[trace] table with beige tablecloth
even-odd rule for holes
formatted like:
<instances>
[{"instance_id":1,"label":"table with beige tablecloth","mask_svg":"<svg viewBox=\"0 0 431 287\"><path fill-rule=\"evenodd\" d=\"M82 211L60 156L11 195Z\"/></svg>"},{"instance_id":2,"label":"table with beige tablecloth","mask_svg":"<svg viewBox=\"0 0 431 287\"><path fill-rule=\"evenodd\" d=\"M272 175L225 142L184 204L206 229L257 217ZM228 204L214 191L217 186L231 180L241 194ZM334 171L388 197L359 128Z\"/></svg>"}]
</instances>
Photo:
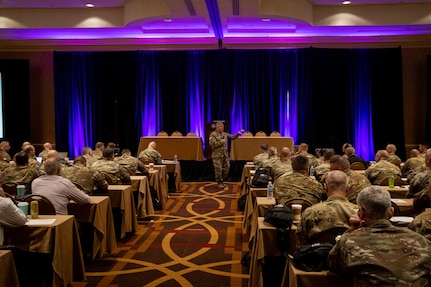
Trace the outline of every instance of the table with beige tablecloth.
<instances>
[{"instance_id":1,"label":"table with beige tablecloth","mask_svg":"<svg viewBox=\"0 0 431 287\"><path fill-rule=\"evenodd\" d=\"M137 229L137 217L131 185L108 185L108 192L111 202L112 208L120 208L122 212L122 222L121 226L120 237L123 238L126 236L126 233L135 232Z\"/></svg>"},{"instance_id":2,"label":"table with beige tablecloth","mask_svg":"<svg viewBox=\"0 0 431 287\"><path fill-rule=\"evenodd\" d=\"M174 176L175 190L173 191L179 192L181 191L182 177L181 170L181 166L179 161L177 161L163 160L163 164L166 165L166 171L169 176Z\"/></svg>"},{"instance_id":3,"label":"table with beige tablecloth","mask_svg":"<svg viewBox=\"0 0 431 287\"><path fill-rule=\"evenodd\" d=\"M131 183L133 191L139 191L138 200L136 207L138 219L142 219L146 217L151 216L155 214L154 207L152 202L151 193L149 185L149 181L147 176L131 176Z\"/></svg>"},{"instance_id":4,"label":"table with beige tablecloth","mask_svg":"<svg viewBox=\"0 0 431 287\"><path fill-rule=\"evenodd\" d=\"M243 231L246 235L250 235L251 221L252 216L255 205L256 199L256 197L259 197L266 196L267 190L266 188L250 188L247 196L246 201L243 219Z\"/></svg>"},{"instance_id":5,"label":"table with beige tablecloth","mask_svg":"<svg viewBox=\"0 0 431 287\"><path fill-rule=\"evenodd\" d=\"M138 155L143 150L147 148L149 143L152 141L156 142L157 148L161 155L163 159L173 159L176 154L179 160L190 160L203 161L203 148L202 139L199 137L193 137L181 136L177 137L167 136L149 136L145 137L141 137L138 149Z\"/></svg>"},{"instance_id":6,"label":"table with beige tablecloth","mask_svg":"<svg viewBox=\"0 0 431 287\"><path fill-rule=\"evenodd\" d=\"M243 170L240 183L240 188L239 186L240 191L240 195L247 193L248 189L248 185L250 182L249 180L251 175L250 171L255 169L255 165L253 164L245 164L243 168Z\"/></svg>"},{"instance_id":7,"label":"table with beige tablecloth","mask_svg":"<svg viewBox=\"0 0 431 287\"><path fill-rule=\"evenodd\" d=\"M230 160L253 160L253 157L259 153L260 153L260 144L268 144L268 146L274 146L280 151L282 147L288 147L293 152L293 138L289 137L241 137L232 141L231 143Z\"/></svg>"},{"instance_id":8,"label":"table with beige tablecloth","mask_svg":"<svg viewBox=\"0 0 431 287\"><path fill-rule=\"evenodd\" d=\"M73 281L85 281L84 265L77 226L74 215L40 215L37 220L29 219L26 226L8 229L6 239L5 244L12 245L24 251L44 253L53 253L52 265L53 271L53 277L52 286L66 286L71 285ZM41 219L55 220L48 224L40 222Z\"/></svg>"},{"instance_id":9,"label":"table with beige tablecloth","mask_svg":"<svg viewBox=\"0 0 431 287\"><path fill-rule=\"evenodd\" d=\"M93 231L92 238L83 238L83 240L92 242L91 260L95 260L96 256L102 257L108 254L117 247L116 242L115 231L112 211L111 202L109 196L90 196L91 204L78 204L71 202L68 206L68 211L69 215L74 215L77 221L83 223L91 223L93 227Z\"/></svg>"},{"instance_id":10,"label":"table with beige tablecloth","mask_svg":"<svg viewBox=\"0 0 431 287\"><path fill-rule=\"evenodd\" d=\"M19 282L17 273L12 252L9 250L0 250L0 264L1 268L0 277L0 286L11 287L19 287Z\"/></svg>"},{"instance_id":11,"label":"table with beige tablecloth","mask_svg":"<svg viewBox=\"0 0 431 287\"><path fill-rule=\"evenodd\" d=\"M409 188L405 186L395 186L392 188L391 188L388 186L381 186L390 192L391 196L391 198L398 198L402 199L407 197L407 193L409 192Z\"/></svg>"},{"instance_id":12,"label":"table with beige tablecloth","mask_svg":"<svg viewBox=\"0 0 431 287\"><path fill-rule=\"evenodd\" d=\"M166 167L161 165L155 165L154 169L153 170L149 170L149 185L154 188L154 189L161 204L164 205L166 202L168 198L168 193L166 181Z\"/></svg>"}]
</instances>

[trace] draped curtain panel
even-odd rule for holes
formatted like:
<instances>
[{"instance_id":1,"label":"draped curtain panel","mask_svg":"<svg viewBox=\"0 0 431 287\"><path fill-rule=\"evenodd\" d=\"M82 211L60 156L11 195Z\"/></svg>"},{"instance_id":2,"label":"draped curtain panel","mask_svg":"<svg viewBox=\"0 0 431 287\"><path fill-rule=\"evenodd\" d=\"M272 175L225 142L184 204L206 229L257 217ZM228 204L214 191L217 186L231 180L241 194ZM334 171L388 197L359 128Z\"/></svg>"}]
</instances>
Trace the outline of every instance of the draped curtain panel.
<instances>
[{"instance_id":1,"label":"draped curtain panel","mask_svg":"<svg viewBox=\"0 0 431 287\"><path fill-rule=\"evenodd\" d=\"M122 148L136 150L141 136L154 135L161 130L171 133L177 130L183 133L193 132L204 139L206 121L223 120L229 123L229 132L233 133L242 128L254 133L261 130L267 133L277 130L284 136L293 136L296 145L302 142L309 143L311 150L318 147L332 147L339 151L343 142L351 142L357 149L359 155L371 160L376 149L384 148L388 142L404 147L401 74L401 49L307 49L253 50L165 51L104 52L58 52L54 53L57 142L58 147L76 157L84 146L94 146L95 141L116 142ZM394 113L389 125L383 109Z\"/></svg>"}]
</instances>

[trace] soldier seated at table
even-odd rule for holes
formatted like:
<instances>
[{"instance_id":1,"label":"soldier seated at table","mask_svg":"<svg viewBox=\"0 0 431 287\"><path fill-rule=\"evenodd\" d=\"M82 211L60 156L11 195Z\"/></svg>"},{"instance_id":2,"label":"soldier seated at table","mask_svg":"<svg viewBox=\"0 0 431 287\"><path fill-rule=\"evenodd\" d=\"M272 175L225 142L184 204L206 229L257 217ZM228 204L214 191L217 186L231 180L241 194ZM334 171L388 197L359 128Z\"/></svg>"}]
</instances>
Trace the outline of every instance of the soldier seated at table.
<instances>
[{"instance_id":1,"label":"soldier seated at table","mask_svg":"<svg viewBox=\"0 0 431 287\"><path fill-rule=\"evenodd\" d=\"M135 157L131 156L131 151L128 149L123 149L120 157L116 157L115 160L118 163L129 172L130 175L134 175L138 172L142 175L148 176L149 174L148 170L147 169L143 163Z\"/></svg>"},{"instance_id":2,"label":"soldier seated at table","mask_svg":"<svg viewBox=\"0 0 431 287\"><path fill-rule=\"evenodd\" d=\"M260 150L259 154L258 154L253 157L253 161L256 166L256 167L260 167L263 162L268 159L268 150L269 146L266 144L264 143L260 145Z\"/></svg>"},{"instance_id":3,"label":"soldier seated at table","mask_svg":"<svg viewBox=\"0 0 431 287\"><path fill-rule=\"evenodd\" d=\"M21 151L16 154L14 158L16 164L10 166L4 170L3 175L3 182L12 182L18 184L23 184L26 190L25 192L26 194L30 193L31 188L31 184L34 179L40 176L39 172L34 165L29 165L28 159L28 155L25 151Z\"/></svg>"},{"instance_id":4,"label":"soldier seated at table","mask_svg":"<svg viewBox=\"0 0 431 287\"><path fill-rule=\"evenodd\" d=\"M92 194L94 190L97 194L103 194L107 193L108 184L101 173L96 170L88 168L86 165L86 159L82 156L77 156L74 161L72 166L63 168L61 172L61 176L67 178L79 188L84 191L88 194Z\"/></svg>"},{"instance_id":5,"label":"soldier seated at table","mask_svg":"<svg viewBox=\"0 0 431 287\"><path fill-rule=\"evenodd\" d=\"M91 168L96 170L110 178L111 182L108 181L108 184L124 184L130 184L131 182L129 173L118 163L114 161L114 149L105 149L103 153L103 158L97 161L92 164Z\"/></svg>"},{"instance_id":6,"label":"soldier seated at table","mask_svg":"<svg viewBox=\"0 0 431 287\"><path fill-rule=\"evenodd\" d=\"M392 174L395 176L401 177L401 171L399 167L388 161L389 156L387 150L379 150L375 156L376 164L372 165L366 169L365 174L370 181L374 185L379 185L383 179L388 178Z\"/></svg>"},{"instance_id":7,"label":"soldier seated at table","mask_svg":"<svg viewBox=\"0 0 431 287\"><path fill-rule=\"evenodd\" d=\"M161 154L157 151L156 147L157 148L156 142L152 141L151 141L146 149L140 152L138 156L138 159L143 162L158 164L162 164L162 159Z\"/></svg>"},{"instance_id":8,"label":"soldier seated at table","mask_svg":"<svg viewBox=\"0 0 431 287\"><path fill-rule=\"evenodd\" d=\"M347 175L343 172L338 170L334 170L329 172L326 177L325 189L328 197L326 201L313 205L304 210L301 216L301 220L297 227L296 235L297 239L297 247L316 242L320 242L318 239L320 234L324 234L324 232L338 227L347 229L349 226L349 220L351 216L357 212L357 205L350 203L346 196L349 188ZM338 234L334 234L334 242L335 240L335 236Z\"/></svg>"},{"instance_id":9,"label":"soldier seated at table","mask_svg":"<svg viewBox=\"0 0 431 287\"><path fill-rule=\"evenodd\" d=\"M309 161L305 155L296 155L292 160L292 165L293 173L287 173L280 176L278 178L274 183L274 196L277 202L283 204L290 199L297 198L304 198L314 204L321 202L326 196L321 183L308 175Z\"/></svg>"},{"instance_id":10,"label":"soldier seated at table","mask_svg":"<svg viewBox=\"0 0 431 287\"><path fill-rule=\"evenodd\" d=\"M431 246L425 237L407 228L394 226L389 220L394 213L394 209L391 205L391 197L389 192L380 186L370 186L361 191L357 198L359 212L351 218L351 228L343 234L329 254L328 261L330 270L353 276L354 286L427 286L431 268Z\"/></svg>"}]
</instances>

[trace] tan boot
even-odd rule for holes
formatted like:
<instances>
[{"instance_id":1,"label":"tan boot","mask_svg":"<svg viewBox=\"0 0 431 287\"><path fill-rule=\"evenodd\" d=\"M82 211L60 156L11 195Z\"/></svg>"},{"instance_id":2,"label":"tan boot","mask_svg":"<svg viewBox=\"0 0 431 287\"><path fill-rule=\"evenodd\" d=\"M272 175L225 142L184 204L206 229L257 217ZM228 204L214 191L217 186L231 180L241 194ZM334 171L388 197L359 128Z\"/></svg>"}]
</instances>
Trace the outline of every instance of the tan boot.
<instances>
[{"instance_id":1,"label":"tan boot","mask_svg":"<svg viewBox=\"0 0 431 287\"><path fill-rule=\"evenodd\" d=\"M218 181L218 188L222 189L226 188L225 187L222 181Z\"/></svg>"}]
</instances>

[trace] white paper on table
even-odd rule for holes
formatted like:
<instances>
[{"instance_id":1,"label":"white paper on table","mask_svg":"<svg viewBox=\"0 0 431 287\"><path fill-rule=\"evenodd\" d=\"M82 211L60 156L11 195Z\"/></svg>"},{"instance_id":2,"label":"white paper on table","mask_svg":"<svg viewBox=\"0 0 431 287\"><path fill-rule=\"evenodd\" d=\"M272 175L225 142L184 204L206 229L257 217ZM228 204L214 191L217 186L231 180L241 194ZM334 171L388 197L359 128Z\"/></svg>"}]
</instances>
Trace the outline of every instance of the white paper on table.
<instances>
[{"instance_id":1,"label":"white paper on table","mask_svg":"<svg viewBox=\"0 0 431 287\"><path fill-rule=\"evenodd\" d=\"M35 225L49 225L53 224L56 220L57 219L29 219L26 223L26 225L30 225L28 226Z\"/></svg>"}]
</instances>

